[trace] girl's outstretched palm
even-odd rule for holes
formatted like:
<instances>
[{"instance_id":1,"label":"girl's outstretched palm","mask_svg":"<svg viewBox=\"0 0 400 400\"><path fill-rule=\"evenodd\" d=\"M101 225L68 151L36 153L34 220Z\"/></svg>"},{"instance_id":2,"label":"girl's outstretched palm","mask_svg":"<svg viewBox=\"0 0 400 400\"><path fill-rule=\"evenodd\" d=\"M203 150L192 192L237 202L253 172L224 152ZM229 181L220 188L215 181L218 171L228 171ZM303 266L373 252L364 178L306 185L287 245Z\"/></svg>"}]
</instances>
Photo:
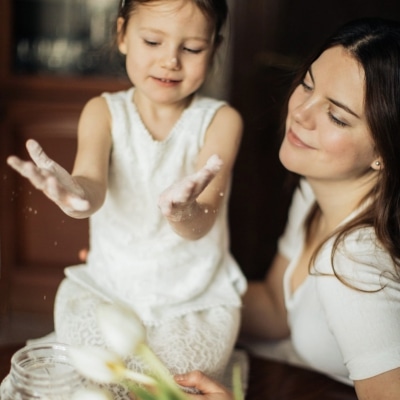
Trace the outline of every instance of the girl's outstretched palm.
<instances>
[{"instance_id":1,"label":"girl's outstretched palm","mask_svg":"<svg viewBox=\"0 0 400 400\"><path fill-rule=\"evenodd\" d=\"M14 169L24 177L28 179L36 189L41 190L46 196L60 207L66 214L76 217L79 213L87 211L90 205L88 201L84 198L84 192L81 187L65 169L47 156L40 145L35 140L29 139L26 144L28 152L33 161L24 161L15 156L11 156L7 159L7 163Z\"/></svg>"},{"instance_id":2,"label":"girl's outstretched palm","mask_svg":"<svg viewBox=\"0 0 400 400\"><path fill-rule=\"evenodd\" d=\"M172 220L179 221L189 216L192 211L193 205L198 197L208 185L220 170L222 165L222 161L217 155L213 155L208 160L205 166L196 173L186 177L180 181L172 185L168 188L160 195L158 204L161 211L165 216Z\"/></svg>"}]
</instances>

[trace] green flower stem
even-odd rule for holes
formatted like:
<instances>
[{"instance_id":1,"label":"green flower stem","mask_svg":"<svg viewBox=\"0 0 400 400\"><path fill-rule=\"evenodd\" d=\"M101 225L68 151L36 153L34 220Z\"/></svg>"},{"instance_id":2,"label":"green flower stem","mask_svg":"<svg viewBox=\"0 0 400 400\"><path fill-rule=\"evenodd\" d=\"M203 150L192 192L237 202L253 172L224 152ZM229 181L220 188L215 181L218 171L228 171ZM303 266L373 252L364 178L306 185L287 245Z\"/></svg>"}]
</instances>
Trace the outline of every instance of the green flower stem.
<instances>
[{"instance_id":1,"label":"green flower stem","mask_svg":"<svg viewBox=\"0 0 400 400\"><path fill-rule=\"evenodd\" d=\"M241 373L240 365L236 363L233 367L233 390L234 400L242 400L244 399L244 395L242 386Z\"/></svg>"},{"instance_id":2,"label":"green flower stem","mask_svg":"<svg viewBox=\"0 0 400 400\"><path fill-rule=\"evenodd\" d=\"M178 386L169 371L161 361L149 347L145 343L141 343L138 348L138 354L143 357L144 360L150 368L152 372L156 375L156 379L161 379L158 386L160 390L160 394L166 394L165 399L172 400L187 400L187 398Z\"/></svg>"},{"instance_id":3,"label":"green flower stem","mask_svg":"<svg viewBox=\"0 0 400 400\"><path fill-rule=\"evenodd\" d=\"M124 377L125 378L137 383L150 386L155 386L157 385L157 381L153 378L149 376L144 374L138 373L129 369L124 369L123 375Z\"/></svg>"}]
</instances>

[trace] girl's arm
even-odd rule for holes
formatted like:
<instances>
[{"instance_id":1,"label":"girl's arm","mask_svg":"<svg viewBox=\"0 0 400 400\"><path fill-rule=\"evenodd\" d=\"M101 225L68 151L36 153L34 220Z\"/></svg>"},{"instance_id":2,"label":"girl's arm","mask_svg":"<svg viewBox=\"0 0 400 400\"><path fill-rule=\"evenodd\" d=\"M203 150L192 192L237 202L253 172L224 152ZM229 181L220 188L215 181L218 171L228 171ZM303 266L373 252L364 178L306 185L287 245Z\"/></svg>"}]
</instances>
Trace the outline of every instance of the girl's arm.
<instances>
[{"instance_id":1,"label":"girl's arm","mask_svg":"<svg viewBox=\"0 0 400 400\"><path fill-rule=\"evenodd\" d=\"M73 178L84 190L84 195L90 205L90 208L84 217L88 217L100 208L104 201L107 189L108 181L108 173L110 154L112 145L111 128L111 116L106 101L103 97L96 97L89 101L84 108L78 126L78 147L72 174Z\"/></svg>"},{"instance_id":2,"label":"girl's arm","mask_svg":"<svg viewBox=\"0 0 400 400\"><path fill-rule=\"evenodd\" d=\"M84 218L89 216L101 206L104 200L107 182L108 158L111 146L110 125L110 116L105 102L101 97L90 100L82 112L78 128L78 150L72 175L53 160L49 158L38 143L31 139L26 142L27 150L33 161L24 161L15 156L10 156L7 160L8 164L31 182L33 186L42 191L48 198L54 202L68 215L75 218Z\"/></svg>"},{"instance_id":3,"label":"girl's arm","mask_svg":"<svg viewBox=\"0 0 400 400\"><path fill-rule=\"evenodd\" d=\"M219 211L219 207L226 193L232 170L240 144L243 127L242 120L238 112L229 106L224 106L216 114L206 133L205 143L198 157L197 164L197 174L188 177L169 188L160 196L159 205L162 212L166 217L176 233L188 239L195 240L204 236L212 227Z\"/></svg>"},{"instance_id":4,"label":"girl's arm","mask_svg":"<svg viewBox=\"0 0 400 400\"><path fill-rule=\"evenodd\" d=\"M256 282L249 282L248 289L243 298L242 319L241 333L243 337L250 337L268 340L276 340L285 338L289 336L290 332L287 320L287 313L284 301L283 280L284 273L288 265L288 260L283 256L278 253L275 257L267 274L264 281Z\"/></svg>"}]
</instances>

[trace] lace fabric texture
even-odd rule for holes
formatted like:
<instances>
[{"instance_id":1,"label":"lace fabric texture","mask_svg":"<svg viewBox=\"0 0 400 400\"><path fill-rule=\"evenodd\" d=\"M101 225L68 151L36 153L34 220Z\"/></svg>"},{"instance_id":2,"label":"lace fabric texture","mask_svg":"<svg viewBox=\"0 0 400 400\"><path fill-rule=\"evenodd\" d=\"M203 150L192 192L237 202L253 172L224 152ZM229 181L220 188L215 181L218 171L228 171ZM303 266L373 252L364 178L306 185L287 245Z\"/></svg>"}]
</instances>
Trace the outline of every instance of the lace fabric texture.
<instances>
[{"instance_id":1,"label":"lace fabric texture","mask_svg":"<svg viewBox=\"0 0 400 400\"><path fill-rule=\"evenodd\" d=\"M191 313L177 318L167 320L158 325L152 325L146 326L148 344L169 369L171 374L182 373L194 370L199 370L216 379L222 381L236 341L240 319L240 309L222 306ZM73 345L91 345L107 347L98 328L96 318L96 309L103 300L70 280L65 278L58 291L55 307L55 326L57 341ZM129 357L125 359L127 366L134 370L145 372L145 367L139 358ZM119 386L110 387L116 400L125 400L129 399L127 391Z\"/></svg>"}]
</instances>

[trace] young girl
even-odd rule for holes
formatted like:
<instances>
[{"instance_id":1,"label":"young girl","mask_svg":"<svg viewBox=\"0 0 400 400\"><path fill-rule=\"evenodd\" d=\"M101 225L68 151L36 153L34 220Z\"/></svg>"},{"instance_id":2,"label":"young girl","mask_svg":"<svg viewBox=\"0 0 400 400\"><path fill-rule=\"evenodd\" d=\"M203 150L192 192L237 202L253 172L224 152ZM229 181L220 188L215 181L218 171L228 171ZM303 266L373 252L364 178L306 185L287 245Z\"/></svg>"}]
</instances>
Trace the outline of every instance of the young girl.
<instances>
[{"instance_id":1,"label":"young girl","mask_svg":"<svg viewBox=\"0 0 400 400\"><path fill-rule=\"evenodd\" d=\"M78 149L72 175L47 156L37 142L29 140L26 147L34 162L20 160L16 156L9 157L8 163L53 201L68 215L75 218L90 218L90 249L86 265L69 267L58 291L55 306L55 331L57 340L75 345L82 344L103 345L103 340L97 328L95 316L98 304L105 301L119 301L135 309L147 328L149 344L174 374L200 368L218 379L227 364L237 336L242 294L245 288L245 280L229 251L227 220L227 205L231 173L241 138L242 122L237 112L223 102L197 95L221 40L221 31L227 15L226 0L128 0L122 3L117 23L118 50L126 56L126 68L133 87L127 91L104 94L89 101L82 112L78 128Z\"/></svg>"}]
</instances>

